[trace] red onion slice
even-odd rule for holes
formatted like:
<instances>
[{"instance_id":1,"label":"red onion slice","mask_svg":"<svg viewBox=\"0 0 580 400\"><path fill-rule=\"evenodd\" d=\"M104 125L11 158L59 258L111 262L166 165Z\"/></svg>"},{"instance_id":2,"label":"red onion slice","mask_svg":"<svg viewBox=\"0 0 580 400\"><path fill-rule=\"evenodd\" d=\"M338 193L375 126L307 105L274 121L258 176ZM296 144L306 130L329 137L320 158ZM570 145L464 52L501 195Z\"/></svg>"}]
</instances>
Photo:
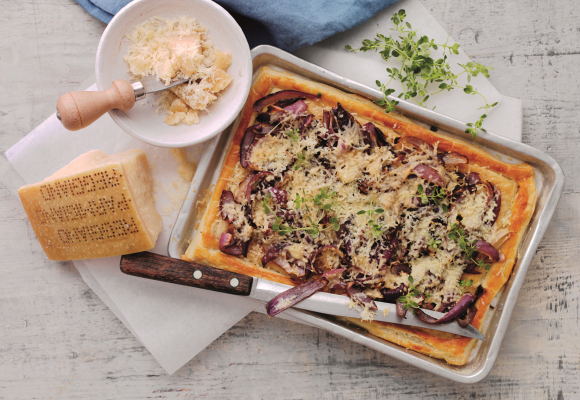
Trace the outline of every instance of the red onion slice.
<instances>
[{"instance_id":1,"label":"red onion slice","mask_svg":"<svg viewBox=\"0 0 580 400\"><path fill-rule=\"evenodd\" d=\"M430 167L423 164L418 164L413 170L420 177L441 187L445 187L446 183L439 173L434 169Z\"/></svg>"},{"instance_id":2,"label":"red onion slice","mask_svg":"<svg viewBox=\"0 0 580 400\"><path fill-rule=\"evenodd\" d=\"M475 172L472 172L468 174L466 178L466 181L468 185L474 185L481 181L479 174Z\"/></svg>"},{"instance_id":3,"label":"red onion slice","mask_svg":"<svg viewBox=\"0 0 580 400\"><path fill-rule=\"evenodd\" d=\"M372 298L371 298L356 287L354 286L354 282L349 282L346 287L346 292L355 303L364 307L368 306L369 310L376 311L378 308Z\"/></svg>"},{"instance_id":4,"label":"red onion slice","mask_svg":"<svg viewBox=\"0 0 580 400\"><path fill-rule=\"evenodd\" d=\"M249 179L246 189L246 198L249 205L251 202L251 196L259 181L269 175L274 175L270 172L266 171L262 171L252 175L252 179Z\"/></svg>"},{"instance_id":5,"label":"red onion slice","mask_svg":"<svg viewBox=\"0 0 580 400\"><path fill-rule=\"evenodd\" d=\"M360 125L351 114L344 109L341 104L337 102L337 106L331 110L331 113L334 117L338 130L343 130L343 128L352 125L358 125L360 128Z\"/></svg>"},{"instance_id":6,"label":"red onion slice","mask_svg":"<svg viewBox=\"0 0 580 400\"><path fill-rule=\"evenodd\" d=\"M464 164L468 164L468 158L456 152L446 152L441 158L441 159L445 165L450 166Z\"/></svg>"},{"instance_id":7,"label":"red onion slice","mask_svg":"<svg viewBox=\"0 0 580 400\"><path fill-rule=\"evenodd\" d=\"M311 280L299 286L290 289L278 295L265 305L268 315L272 317L282 312L314 294L326 286L327 281L323 278Z\"/></svg>"},{"instance_id":8,"label":"red onion slice","mask_svg":"<svg viewBox=\"0 0 580 400\"><path fill-rule=\"evenodd\" d=\"M388 143L386 139L386 137L383 132L372 123L370 122L369 122L364 125L364 129L369 132L373 133L377 141L378 147L386 146Z\"/></svg>"},{"instance_id":9,"label":"red onion slice","mask_svg":"<svg viewBox=\"0 0 580 400\"><path fill-rule=\"evenodd\" d=\"M348 269L344 268L337 269L331 270L322 275L322 278L326 278L328 281L328 285L331 290L345 289L346 285L342 278L344 273Z\"/></svg>"},{"instance_id":10,"label":"red onion slice","mask_svg":"<svg viewBox=\"0 0 580 400\"><path fill-rule=\"evenodd\" d=\"M263 256L261 261L263 266L264 266L269 262L273 260L277 257L281 255L283 250L290 244L286 243L276 243L271 246L268 249Z\"/></svg>"},{"instance_id":11,"label":"red onion slice","mask_svg":"<svg viewBox=\"0 0 580 400\"><path fill-rule=\"evenodd\" d=\"M398 301L396 301L396 312L399 317L404 318L405 318L407 310L405 309L405 305L402 303Z\"/></svg>"},{"instance_id":12,"label":"red onion slice","mask_svg":"<svg viewBox=\"0 0 580 400\"><path fill-rule=\"evenodd\" d=\"M296 115L301 114L307 111L308 107L306 103L302 100L299 100L294 103L288 106L284 107L284 109L291 113Z\"/></svg>"},{"instance_id":13,"label":"red onion slice","mask_svg":"<svg viewBox=\"0 0 580 400\"><path fill-rule=\"evenodd\" d=\"M334 119L332 115L329 111L323 111L323 124L328 131L329 132L322 135L321 136L324 140L335 133L333 127L334 123Z\"/></svg>"},{"instance_id":14,"label":"red onion slice","mask_svg":"<svg viewBox=\"0 0 580 400\"><path fill-rule=\"evenodd\" d=\"M410 275L412 271L410 267L407 264L397 263L391 266L391 272L395 275L400 276L401 273L406 273Z\"/></svg>"},{"instance_id":15,"label":"red onion slice","mask_svg":"<svg viewBox=\"0 0 580 400\"><path fill-rule=\"evenodd\" d=\"M281 255L272 260L272 262L285 271L288 275L300 278L306 276L306 269L299 265L295 263L291 263L284 257Z\"/></svg>"},{"instance_id":16,"label":"red onion slice","mask_svg":"<svg viewBox=\"0 0 580 400\"><path fill-rule=\"evenodd\" d=\"M249 242L241 243L235 240L232 234L227 232L223 232L220 238L219 245L220 251L226 254L236 256L244 256L246 255Z\"/></svg>"},{"instance_id":17,"label":"red onion slice","mask_svg":"<svg viewBox=\"0 0 580 400\"><path fill-rule=\"evenodd\" d=\"M494 185L490 183L493 189L494 194L494 198L496 202L496 205L493 210L494 216L494 217L491 222L491 226L492 225L497 221L500 211L501 207L501 194L498 188Z\"/></svg>"},{"instance_id":18,"label":"red onion slice","mask_svg":"<svg viewBox=\"0 0 580 400\"><path fill-rule=\"evenodd\" d=\"M283 205L287 203L288 199L288 192L285 190L274 187L273 187L269 189L270 194L271 193L272 197L277 204Z\"/></svg>"},{"instance_id":19,"label":"red onion slice","mask_svg":"<svg viewBox=\"0 0 580 400\"><path fill-rule=\"evenodd\" d=\"M370 148L381 147L381 144L380 144L378 139L376 127L370 122L366 124L365 124L361 133L363 140Z\"/></svg>"},{"instance_id":20,"label":"red onion slice","mask_svg":"<svg viewBox=\"0 0 580 400\"><path fill-rule=\"evenodd\" d=\"M221 216L224 221L232 223L234 216L229 214L225 211L224 210L224 206L227 204L235 203L234 196L232 192L225 189L222 193L220 200L220 210Z\"/></svg>"},{"instance_id":21,"label":"red onion slice","mask_svg":"<svg viewBox=\"0 0 580 400\"><path fill-rule=\"evenodd\" d=\"M500 260L500 254L498 250L494 248L491 244L483 240L477 240L477 241L474 246L479 253L482 253L486 255L491 258L494 262L496 262Z\"/></svg>"},{"instance_id":22,"label":"red onion slice","mask_svg":"<svg viewBox=\"0 0 580 400\"><path fill-rule=\"evenodd\" d=\"M301 137L302 137L306 136L304 135L307 129L309 129L311 125L314 120L314 116L313 114L309 114L309 115L305 117L301 124L300 129Z\"/></svg>"},{"instance_id":23,"label":"red onion slice","mask_svg":"<svg viewBox=\"0 0 580 400\"><path fill-rule=\"evenodd\" d=\"M319 98L315 95L314 95L298 91L288 90L283 90L278 92L270 94L256 101L253 106L254 111L259 112L265 107L269 105L277 102L283 100L293 98L305 98L313 100L317 100Z\"/></svg>"},{"instance_id":24,"label":"red onion slice","mask_svg":"<svg viewBox=\"0 0 580 400\"><path fill-rule=\"evenodd\" d=\"M477 312L477 308L474 306L472 306L468 308L466 313L464 317L458 317L457 320L460 326L464 327L471 323Z\"/></svg>"},{"instance_id":25,"label":"red onion slice","mask_svg":"<svg viewBox=\"0 0 580 400\"><path fill-rule=\"evenodd\" d=\"M413 148L419 150L430 149L433 153L433 147L426 142L418 138L411 136L401 136L398 140L394 148L399 151L405 148Z\"/></svg>"},{"instance_id":26,"label":"red onion slice","mask_svg":"<svg viewBox=\"0 0 580 400\"><path fill-rule=\"evenodd\" d=\"M382 289L383 300L386 302L392 303L396 303L396 300L402 296L406 294L407 289L405 285L401 284L396 288L389 290Z\"/></svg>"},{"instance_id":27,"label":"red onion slice","mask_svg":"<svg viewBox=\"0 0 580 400\"><path fill-rule=\"evenodd\" d=\"M317 270L314 266L314 262L315 262L317 256L326 250L331 250L337 252L342 259L344 255L336 246L330 245L324 245L318 249L312 254L310 258L310 262L311 266L314 271L318 271Z\"/></svg>"},{"instance_id":28,"label":"red onion slice","mask_svg":"<svg viewBox=\"0 0 580 400\"><path fill-rule=\"evenodd\" d=\"M490 243L494 248L499 249L506 240L511 236L512 232L511 232L507 229L504 228L497 231L495 233L491 239L490 238Z\"/></svg>"},{"instance_id":29,"label":"red onion slice","mask_svg":"<svg viewBox=\"0 0 580 400\"><path fill-rule=\"evenodd\" d=\"M250 157L251 152L251 148L255 141L256 136L262 137L266 134L263 133L264 125L260 124L256 124L246 129L245 133L240 146L240 163L244 169L248 167L248 161Z\"/></svg>"},{"instance_id":30,"label":"red onion slice","mask_svg":"<svg viewBox=\"0 0 580 400\"><path fill-rule=\"evenodd\" d=\"M441 324L453 321L466 312L469 306L473 303L475 299L474 295L470 293L466 293L456 304L452 309L439 319L434 318L428 315L420 309L416 309L415 312L418 317L425 322L431 324Z\"/></svg>"}]
</instances>

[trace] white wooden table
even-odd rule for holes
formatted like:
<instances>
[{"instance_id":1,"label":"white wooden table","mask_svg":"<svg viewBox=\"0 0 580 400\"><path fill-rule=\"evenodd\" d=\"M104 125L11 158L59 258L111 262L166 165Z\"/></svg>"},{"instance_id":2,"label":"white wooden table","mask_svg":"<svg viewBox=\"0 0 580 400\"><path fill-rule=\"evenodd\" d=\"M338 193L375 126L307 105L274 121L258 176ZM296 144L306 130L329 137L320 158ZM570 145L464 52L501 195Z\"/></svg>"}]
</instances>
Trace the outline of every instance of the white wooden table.
<instances>
[{"instance_id":1,"label":"white wooden table","mask_svg":"<svg viewBox=\"0 0 580 400\"><path fill-rule=\"evenodd\" d=\"M422 0L424 4L475 60L495 67L490 81L505 95L522 99L524 107L523 141L550 154L561 164L568 179L553 221L530 268L494 369L486 380L471 386L450 382L323 331L252 313L172 376L167 376L156 362L83 281L71 263L47 261L18 200L0 183L0 399L130 399L187 397L221 399L340 399L512 398L580 399L580 167L580 89L580 7L575 0L534 1L482 0L466 2L451 0ZM56 100L62 93L76 89L94 70L94 55L104 25L89 15L72 0L5 0L0 3L0 151L6 151L54 111Z\"/></svg>"}]
</instances>

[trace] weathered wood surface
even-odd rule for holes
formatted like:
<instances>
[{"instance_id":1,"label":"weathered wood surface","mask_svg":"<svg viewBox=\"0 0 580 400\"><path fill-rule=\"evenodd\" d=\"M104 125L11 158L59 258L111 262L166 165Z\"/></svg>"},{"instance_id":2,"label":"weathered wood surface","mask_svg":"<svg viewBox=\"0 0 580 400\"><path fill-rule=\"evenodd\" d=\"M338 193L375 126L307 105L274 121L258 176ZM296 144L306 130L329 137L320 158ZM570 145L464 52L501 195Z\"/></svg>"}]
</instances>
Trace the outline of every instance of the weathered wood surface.
<instances>
[{"instance_id":1,"label":"weathered wood surface","mask_svg":"<svg viewBox=\"0 0 580 400\"><path fill-rule=\"evenodd\" d=\"M0 399L132 399L185 397L227 399L458 399L469 398L504 399L580 399L580 177L580 110L578 65L580 61L580 7L575 0L533 1L482 0L475 2L447 0L421 0L475 60L495 67L491 80L503 94L522 99L524 106L524 141L552 155L561 164L567 176L565 191L548 231L531 266L493 371L485 380L472 386L450 382L328 333L316 329L256 314L249 315L175 374L168 377L150 355L87 286L71 264L47 261L19 203L0 183ZM0 150L4 152L52 113L59 94L73 90L93 72L95 50L104 25L88 15L72 0L3 1L0 22Z\"/></svg>"}]
</instances>

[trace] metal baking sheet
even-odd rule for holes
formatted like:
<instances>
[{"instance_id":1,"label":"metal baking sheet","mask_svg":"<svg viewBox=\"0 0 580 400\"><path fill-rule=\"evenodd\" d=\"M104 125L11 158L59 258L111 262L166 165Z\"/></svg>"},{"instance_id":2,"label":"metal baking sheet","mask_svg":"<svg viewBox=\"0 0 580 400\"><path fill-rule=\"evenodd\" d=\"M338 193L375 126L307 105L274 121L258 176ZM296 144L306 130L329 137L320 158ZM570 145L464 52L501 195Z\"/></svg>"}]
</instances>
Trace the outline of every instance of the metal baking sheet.
<instances>
[{"instance_id":1,"label":"metal baking sheet","mask_svg":"<svg viewBox=\"0 0 580 400\"><path fill-rule=\"evenodd\" d=\"M324 315L296 309L287 309L286 314L305 323L327 330L425 370L455 381L465 383L475 383L485 378L491 370L496 359L518 295L530 263L551 219L562 192L565 178L561 169L554 159L533 147L501 137L490 132L481 132L475 140L464 132L465 124L459 121L401 100L397 110L417 123L427 127L436 125L441 133L478 145L504 161L515 164L525 162L535 169L538 195L536 207L520 249L520 256L516 261L511 277L492 303L496 310L489 310L481 331L486 335L487 341L480 341L472 351L468 362L462 366L453 366L442 360L417 353L395 344L378 338L338 317ZM239 121L239 117L228 129L208 143L173 229L168 248L170 257L181 258L195 233L195 224L198 218L196 202L208 189L212 189L218 179L226 152ZM381 92L340 76L272 46L258 46L252 50L254 75L262 66L270 66L352 93L372 99L382 99Z\"/></svg>"}]
</instances>

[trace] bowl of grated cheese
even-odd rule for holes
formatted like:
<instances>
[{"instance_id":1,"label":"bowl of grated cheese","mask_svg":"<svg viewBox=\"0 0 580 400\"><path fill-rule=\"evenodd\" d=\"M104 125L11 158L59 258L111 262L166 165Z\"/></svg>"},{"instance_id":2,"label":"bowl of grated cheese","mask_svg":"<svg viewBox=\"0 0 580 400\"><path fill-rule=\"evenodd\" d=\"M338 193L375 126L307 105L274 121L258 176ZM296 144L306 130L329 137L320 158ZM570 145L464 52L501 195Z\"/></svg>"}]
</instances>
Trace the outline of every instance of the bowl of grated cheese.
<instances>
[{"instance_id":1,"label":"bowl of grated cheese","mask_svg":"<svg viewBox=\"0 0 580 400\"><path fill-rule=\"evenodd\" d=\"M252 75L252 61L248 43L240 27L230 14L219 5L209 0L136 0L124 7L111 21L103 33L97 50L96 63L96 78L98 90L107 90L115 80L120 79L135 82L152 75L167 85L172 79L189 78L188 83L165 91L147 94L145 99L137 101L130 111L114 109L108 112L113 120L124 130L136 138L150 144L165 147L185 147L208 140L226 129L235 119L244 105L250 90Z\"/></svg>"}]
</instances>

